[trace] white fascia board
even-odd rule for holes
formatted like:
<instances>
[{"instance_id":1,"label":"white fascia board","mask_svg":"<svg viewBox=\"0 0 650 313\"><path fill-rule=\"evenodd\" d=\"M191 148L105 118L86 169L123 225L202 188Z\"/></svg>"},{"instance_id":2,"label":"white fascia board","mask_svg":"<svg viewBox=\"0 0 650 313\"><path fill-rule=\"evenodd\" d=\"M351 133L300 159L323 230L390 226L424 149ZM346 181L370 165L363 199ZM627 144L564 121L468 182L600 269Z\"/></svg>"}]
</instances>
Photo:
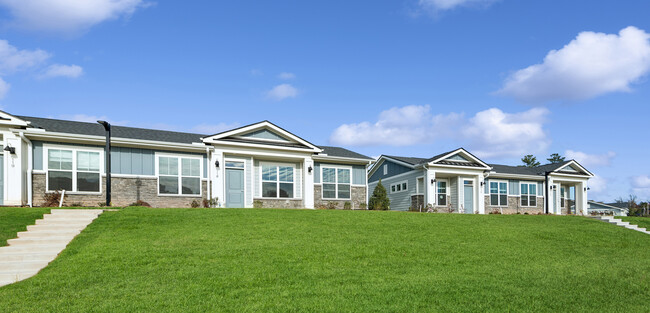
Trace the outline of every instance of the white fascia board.
<instances>
[{"instance_id":1,"label":"white fascia board","mask_svg":"<svg viewBox=\"0 0 650 313\"><path fill-rule=\"evenodd\" d=\"M593 176L585 175L578 175L561 173L552 172L548 175L556 178L571 179L583 181L586 181L592 177Z\"/></svg>"},{"instance_id":2,"label":"white fascia board","mask_svg":"<svg viewBox=\"0 0 650 313\"><path fill-rule=\"evenodd\" d=\"M215 147L215 152L223 154L235 155L248 156L259 157L263 157L282 160L283 159L291 159L300 160L311 159L313 154L309 151L301 151L297 152L291 151L274 151L271 149L265 149L261 150L250 147L219 147Z\"/></svg>"},{"instance_id":3,"label":"white fascia board","mask_svg":"<svg viewBox=\"0 0 650 313\"><path fill-rule=\"evenodd\" d=\"M545 181L545 176L527 175L510 174L494 172L490 172L490 178L511 178L518 179L535 180Z\"/></svg>"},{"instance_id":4,"label":"white fascia board","mask_svg":"<svg viewBox=\"0 0 650 313\"><path fill-rule=\"evenodd\" d=\"M111 137L111 146L122 146L133 147L168 150L186 151L187 150L204 152L207 146L201 143L196 143L188 144L168 142L133 139L127 138ZM23 130L28 138L46 140L57 142L90 144L105 144L105 136L84 135L54 132L32 131L28 129L27 130Z\"/></svg>"},{"instance_id":5,"label":"white fascia board","mask_svg":"<svg viewBox=\"0 0 650 313\"><path fill-rule=\"evenodd\" d=\"M471 175L469 176L482 175L485 171L481 168L461 168L443 167L439 165L436 165L432 167L427 168L437 173L438 173L454 175Z\"/></svg>"},{"instance_id":6,"label":"white fascia board","mask_svg":"<svg viewBox=\"0 0 650 313\"><path fill-rule=\"evenodd\" d=\"M276 146L260 144L246 143L232 142L216 140L204 140L204 143L208 144L217 145L231 146L236 147L242 147L259 148L267 150L276 150L293 151L297 151L304 152L312 154L321 150L307 149L288 147Z\"/></svg>"},{"instance_id":7,"label":"white fascia board","mask_svg":"<svg viewBox=\"0 0 650 313\"><path fill-rule=\"evenodd\" d=\"M446 168L467 169L468 170L477 170L482 172L487 170L491 170L493 168L489 167L485 168L485 167L464 166L451 165L443 164L439 164L435 163L437 164L428 164L430 169L431 168L437 167Z\"/></svg>"},{"instance_id":8,"label":"white fascia board","mask_svg":"<svg viewBox=\"0 0 650 313\"><path fill-rule=\"evenodd\" d=\"M363 165L367 165L371 163L372 161L373 160L365 159L354 158L340 157L316 155L312 156L312 158L315 161L333 162L346 163Z\"/></svg>"},{"instance_id":9,"label":"white fascia board","mask_svg":"<svg viewBox=\"0 0 650 313\"><path fill-rule=\"evenodd\" d=\"M259 129L266 127L270 128L279 133L297 142L307 146L311 148L315 152L322 152L323 150L291 133L267 121L254 124L241 128L236 129L219 134L203 138L203 141L207 143L217 143L218 139L232 136L236 136L238 134L246 133L254 130ZM219 144L223 144L223 142L218 142Z\"/></svg>"},{"instance_id":10,"label":"white fascia board","mask_svg":"<svg viewBox=\"0 0 650 313\"><path fill-rule=\"evenodd\" d=\"M405 166L409 168L415 169L415 165L414 165L401 161L388 157L381 155L374 163L372 167L368 173L368 177L372 176L377 169L380 168L380 165L383 164L384 160L388 160L394 163Z\"/></svg>"},{"instance_id":11,"label":"white fascia board","mask_svg":"<svg viewBox=\"0 0 650 313\"><path fill-rule=\"evenodd\" d=\"M16 117L10 114L3 111L0 111L0 117L2 117L5 119L0 119L0 125L3 126L7 126L24 127L28 126L30 123L26 121Z\"/></svg>"},{"instance_id":12,"label":"white fascia board","mask_svg":"<svg viewBox=\"0 0 650 313\"><path fill-rule=\"evenodd\" d=\"M464 152L465 155L480 164L486 169L491 169L492 167L475 157L470 153L464 149L460 148L443 156L430 162L429 161L429 165L433 165L442 166L440 165L435 163L446 159L452 156L461 152Z\"/></svg>"},{"instance_id":13,"label":"white fascia board","mask_svg":"<svg viewBox=\"0 0 650 313\"><path fill-rule=\"evenodd\" d=\"M560 168L552 172L558 172L570 165L575 165L578 167L588 175L583 175L581 176L586 176L593 177L594 175L585 168L578 163L577 161L573 160L571 160L571 161Z\"/></svg>"}]
</instances>

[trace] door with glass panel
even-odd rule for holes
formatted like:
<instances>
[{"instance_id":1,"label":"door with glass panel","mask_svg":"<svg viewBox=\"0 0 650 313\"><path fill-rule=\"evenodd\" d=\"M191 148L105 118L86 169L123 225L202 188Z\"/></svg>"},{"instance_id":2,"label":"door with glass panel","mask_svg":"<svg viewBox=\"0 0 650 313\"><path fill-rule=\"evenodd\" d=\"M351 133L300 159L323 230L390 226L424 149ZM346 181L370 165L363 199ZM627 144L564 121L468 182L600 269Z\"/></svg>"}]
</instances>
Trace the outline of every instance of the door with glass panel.
<instances>
[{"instance_id":1,"label":"door with glass panel","mask_svg":"<svg viewBox=\"0 0 650 313\"><path fill-rule=\"evenodd\" d=\"M244 162L226 162L226 207L233 208L244 208Z\"/></svg>"},{"instance_id":2,"label":"door with glass panel","mask_svg":"<svg viewBox=\"0 0 650 313\"><path fill-rule=\"evenodd\" d=\"M473 214L474 212L474 194L473 181L471 180L464 180L464 213L469 214Z\"/></svg>"}]
</instances>

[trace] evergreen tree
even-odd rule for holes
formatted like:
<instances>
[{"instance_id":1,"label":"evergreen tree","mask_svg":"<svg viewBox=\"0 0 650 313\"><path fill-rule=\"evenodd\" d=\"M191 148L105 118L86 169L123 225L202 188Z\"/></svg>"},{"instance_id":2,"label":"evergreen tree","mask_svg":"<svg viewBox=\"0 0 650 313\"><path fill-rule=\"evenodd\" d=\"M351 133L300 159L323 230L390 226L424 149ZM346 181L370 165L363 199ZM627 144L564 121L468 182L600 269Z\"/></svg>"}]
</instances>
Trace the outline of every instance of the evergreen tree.
<instances>
[{"instance_id":1,"label":"evergreen tree","mask_svg":"<svg viewBox=\"0 0 650 313\"><path fill-rule=\"evenodd\" d=\"M541 165L540 162L538 162L535 156L531 155L525 155L521 160L524 164L525 167L536 167Z\"/></svg>"},{"instance_id":2,"label":"evergreen tree","mask_svg":"<svg viewBox=\"0 0 650 313\"><path fill-rule=\"evenodd\" d=\"M371 196L369 202L369 206L368 206L370 210L389 210L390 205L390 201L387 195L387 192L384 186L382 184L380 179Z\"/></svg>"},{"instance_id":3,"label":"evergreen tree","mask_svg":"<svg viewBox=\"0 0 650 313\"><path fill-rule=\"evenodd\" d=\"M555 164L564 162L565 161L565 157L561 156L557 153L554 153L549 156L551 157L547 159L551 164Z\"/></svg>"}]
</instances>

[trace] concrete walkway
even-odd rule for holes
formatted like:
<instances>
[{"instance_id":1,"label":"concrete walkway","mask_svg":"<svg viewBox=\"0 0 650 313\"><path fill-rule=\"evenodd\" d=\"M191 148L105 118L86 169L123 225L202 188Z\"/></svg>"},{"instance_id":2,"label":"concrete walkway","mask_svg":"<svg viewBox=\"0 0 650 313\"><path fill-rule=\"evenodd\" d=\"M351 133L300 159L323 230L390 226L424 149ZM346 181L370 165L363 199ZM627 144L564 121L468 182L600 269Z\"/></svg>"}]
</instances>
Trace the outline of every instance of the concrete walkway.
<instances>
[{"instance_id":1,"label":"concrete walkway","mask_svg":"<svg viewBox=\"0 0 650 313\"><path fill-rule=\"evenodd\" d=\"M93 209L53 209L50 214L45 214L42 219L36 220L35 225L27 226L27 231L17 233L19 238L7 240L8 246L0 247L0 286L7 285L33 276L55 259L73 238L104 211Z\"/></svg>"},{"instance_id":2,"label":"concrete walkway","mask_svg":"<svg viewBox=\"0 0 650 313\"><path fill-rule=\"evenodd\" d=\"M620 219L616 219L615 217L611 216L594 216L591 218L593 218L609 223L629 229L641 232L646 234L650 234L650 231L649 231L644 228L639 227L636 225L631 224L628 222L624 222Z\"/></svg>"}]
</instances>

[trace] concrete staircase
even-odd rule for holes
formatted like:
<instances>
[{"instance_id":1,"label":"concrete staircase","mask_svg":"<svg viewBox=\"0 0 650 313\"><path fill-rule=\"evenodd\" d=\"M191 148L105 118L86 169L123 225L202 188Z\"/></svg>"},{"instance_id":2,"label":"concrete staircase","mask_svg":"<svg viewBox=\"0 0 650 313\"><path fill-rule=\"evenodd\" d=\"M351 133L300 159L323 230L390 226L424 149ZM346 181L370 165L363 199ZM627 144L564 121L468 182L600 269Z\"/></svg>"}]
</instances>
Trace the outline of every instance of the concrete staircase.
<instances>
[{"instance_id":1,"label":"concrete staircase","mask_svg":"<svg viewBox=\"0 0 650 313\"><path fill-rule=\"evenodd\" d=\"M53 209L50 214L45 214L42 219L36 220L35 225L27 226L27 231L17 233L18 238L8 240L8 246L0 247L0 286L7 285L33 276L55 259L73 238L104 211L93 209L86 210L68 209Z\"/></svg>"},{"instance_id":2,"label":"concrete staircase","mask_svg":"<svg viewBox=\"0 0 650 313\"><path fill-rule=\"evenodd\" d=\"M616 219L615 217L611 216L592 216L592 218L596 219L619 226L625 227L625 228L641 232L646 234L650 234L650 231L649 231L644 228L639 227L636 225L631 224L628 222L624 222L620 219Z\"/></svg>"}]
</instances>

